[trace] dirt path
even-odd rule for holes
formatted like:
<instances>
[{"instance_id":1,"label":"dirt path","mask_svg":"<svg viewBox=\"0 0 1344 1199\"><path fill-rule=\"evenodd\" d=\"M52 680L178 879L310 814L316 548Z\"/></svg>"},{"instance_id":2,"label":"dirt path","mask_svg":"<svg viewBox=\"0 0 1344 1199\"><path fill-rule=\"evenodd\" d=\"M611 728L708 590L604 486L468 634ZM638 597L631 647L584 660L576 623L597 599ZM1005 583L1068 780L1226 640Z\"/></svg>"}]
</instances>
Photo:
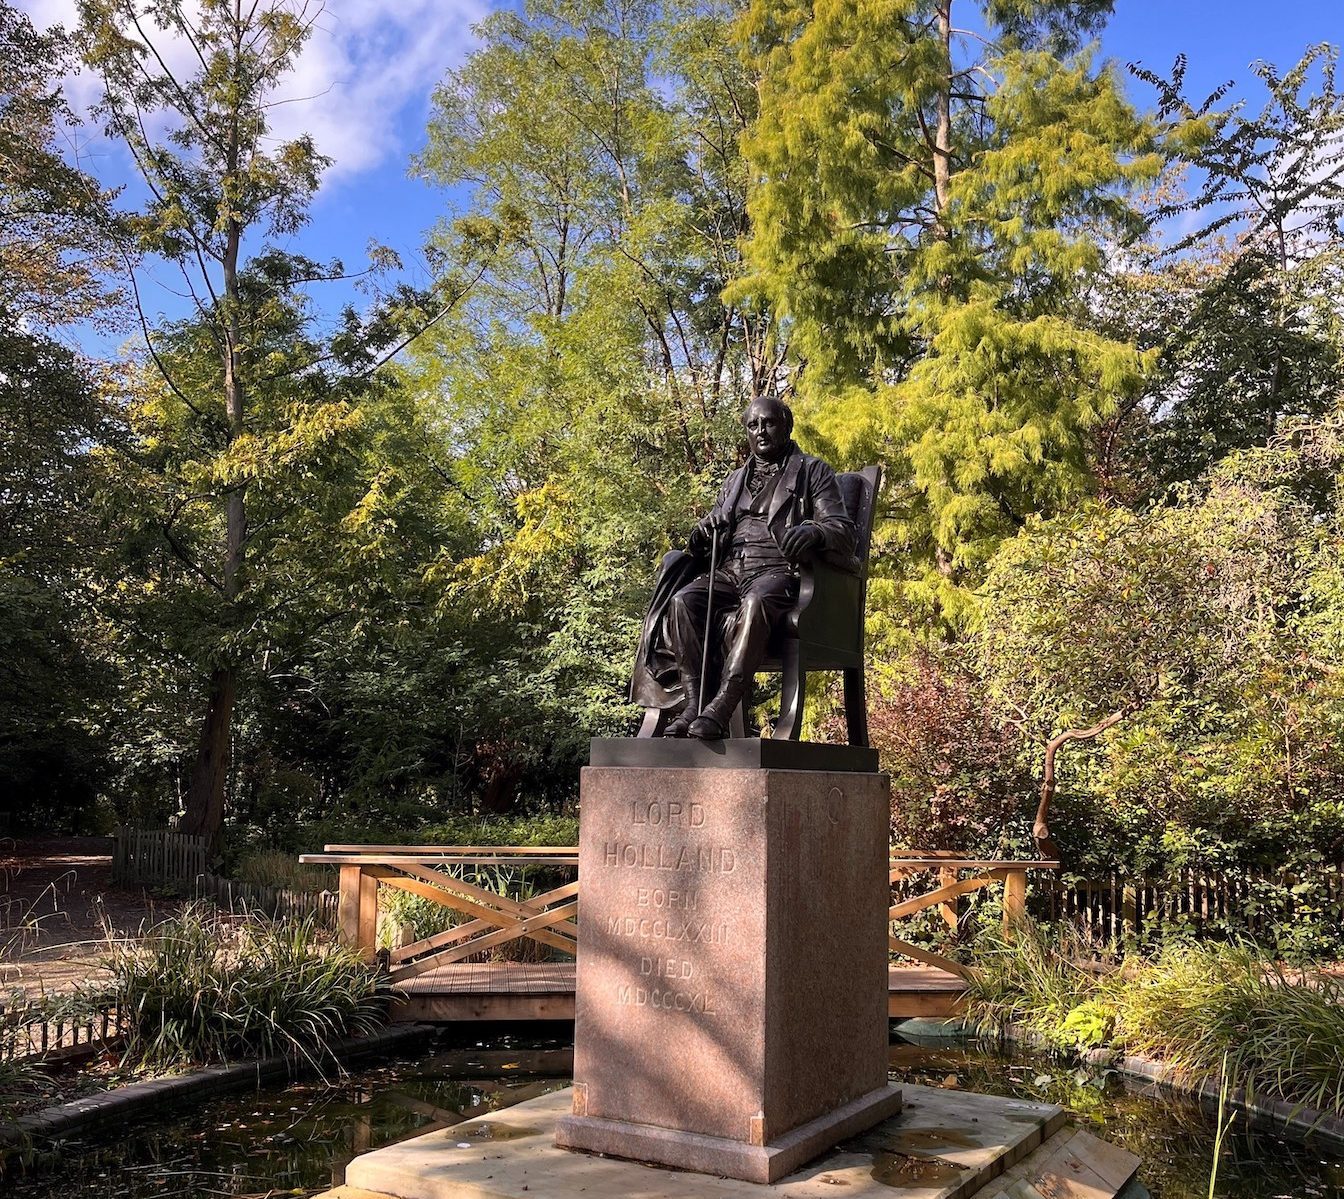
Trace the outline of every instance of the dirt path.
<instances>
[{"instance_id":1,"label":"dirt path","mask_svg":"<svg viewBox=\"0 0 1344 1199\"><path fill-rule=\"evenodd\" d=\"M158 912L175 907L174 901L154 901L141 890L116 887L111 882L111 838L82 837L0 841L0 997L18 991L31 995L67 992L83 982L97 981L107 933L131 935Z\"/></svg>"}]
</instances>

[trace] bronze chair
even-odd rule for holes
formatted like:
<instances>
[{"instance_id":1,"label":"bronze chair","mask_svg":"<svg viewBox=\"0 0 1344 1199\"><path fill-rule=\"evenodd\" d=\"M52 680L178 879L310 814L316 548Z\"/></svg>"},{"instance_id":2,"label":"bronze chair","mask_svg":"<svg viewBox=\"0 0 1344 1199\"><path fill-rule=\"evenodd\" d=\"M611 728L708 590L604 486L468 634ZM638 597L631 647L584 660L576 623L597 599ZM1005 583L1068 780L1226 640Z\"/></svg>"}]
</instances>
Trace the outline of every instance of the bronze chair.
<instances>
[{"instance_id":1,"label":"bronze chair","mask_svg":"<svg viewBox=\"0 0 1344 1199\"><path fill-rule=\"evenodd\" d=\"M858 575L818 562L800 571L799 597L772 638L760 672L782 672L781 712L772 732L775 739L797 740L801 730L807 675L810 671L842 671L848 742L857 746L868 746L864 665L864 619L871 538L882 467L873 466L837 475L845 505L856 529L856 556L862 567ZM660 735L671 713L665 710L648 708L638 737ZM729 736L744 737L744 717L752 705L751 686L731 719ZM663 563L680 555L676 550Z\"/></svg>"},{"instance_id":2,"label":"bronze chair","mask_svg":"<svg viewBox=\"0 0 1344 1199\"><path fill-rule=\"evenodd\" d=\"M837 475L846 508L856 528L856 556L862 568L858 576L821 563L802 569L798 600L773 638L762 672L782 672L781 708L772 734L775 739L797 740L801 731L807 675L810 671L842 671L847 735L850 745L868 746L864 652L866 589L872 532L882 467L873 466ZM743 712L750 710L751 693L744 698Z\"/></svg>"}]
</instances>

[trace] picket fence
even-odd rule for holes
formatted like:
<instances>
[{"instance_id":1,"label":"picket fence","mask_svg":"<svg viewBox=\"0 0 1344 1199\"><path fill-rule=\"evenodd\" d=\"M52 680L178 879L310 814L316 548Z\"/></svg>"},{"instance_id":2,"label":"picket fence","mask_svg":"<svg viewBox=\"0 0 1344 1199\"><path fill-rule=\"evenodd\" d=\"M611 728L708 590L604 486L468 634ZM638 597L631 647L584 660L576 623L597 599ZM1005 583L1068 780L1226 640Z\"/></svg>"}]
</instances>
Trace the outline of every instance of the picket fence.
<instances>
[{"instance_id":1,"label":"picket fence","mask_svg":"<svg viewBox=\"0 0 1344 1199\"><path fill-rule=\"evenodd\" d=\"M208 848L204 839L167 830L145 830L136 828L120 827L114 833L112 873L115 882L135 886L181 883L208 871Z\"/></svg>"},{"instance_id":2,"label":"picket fence","mask_svg":"<svg viewBox=\"0 0 1344 1199\"><path fill-rule=\"evenodd\" d=\"M101 1002L95 999L81 1003L77 1009L53 1010L49 1001L19 999L0 1005L0 1062L50 1062L79 1060L116 1047L125 1029L124 1013L115 1002Z\"/></svg>"},{"instance_id":3,"label":"picket fence","mask_svg":"<svg viewBox=\"0 0 1344 1199\"><path fill-rule=\"evenodd\" d=\"M1330 913L1344 914L1344 867L1323 866L1306 875L1286 870L1243 871L1220 873L1184 869L1162 878L1136 878L1115 874L1092 880L1063 877L1036 889L1033 906L1037 916L1073 924L1083 933L1099 941L1147 940L1179 928L1197 933L1239 931L1258 937L1308 911L1330 918Z\"/></svg>"},{"instance_id":4,"label":"picket fence","mask_svg":"<svg viewBox=\"0 0 1344 1199\"><path fill-rule=\"evenodd\" d=\"M218 875L208 869L208 852L205 840L168 830L117 829L114 835L113 878L118 884L134 886L158 885L182 888L197 898L208 898L230 911L259 911L275 919L312 919L324 927L335 929L338 917L338 896L332 892L304 892L243 882Z\"/></svg>"}]
</instances>

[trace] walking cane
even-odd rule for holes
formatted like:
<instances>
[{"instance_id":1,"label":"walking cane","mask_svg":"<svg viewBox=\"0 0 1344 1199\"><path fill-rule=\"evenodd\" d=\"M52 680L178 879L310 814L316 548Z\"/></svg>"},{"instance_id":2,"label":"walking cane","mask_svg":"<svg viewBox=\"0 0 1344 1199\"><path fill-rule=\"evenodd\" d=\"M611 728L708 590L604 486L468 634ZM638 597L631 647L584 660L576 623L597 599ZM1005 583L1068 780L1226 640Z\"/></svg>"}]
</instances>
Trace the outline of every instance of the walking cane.
<instances>
[{"instance_id":1,"label":"walking cane","mask_svg":"<svg viewBox=\"0 0 1344 1199\"><path fill-rule=\"evenodd\" d=\"M705 683L707 675L710 650L710 640L713 628L713 593L718 562L719 540L719 528L714 525L711 529L711 549L705 635L703 641L701 674L699 682L699 691L697 713L702 712L705 704Z\"/></svg>"}]
</instances>

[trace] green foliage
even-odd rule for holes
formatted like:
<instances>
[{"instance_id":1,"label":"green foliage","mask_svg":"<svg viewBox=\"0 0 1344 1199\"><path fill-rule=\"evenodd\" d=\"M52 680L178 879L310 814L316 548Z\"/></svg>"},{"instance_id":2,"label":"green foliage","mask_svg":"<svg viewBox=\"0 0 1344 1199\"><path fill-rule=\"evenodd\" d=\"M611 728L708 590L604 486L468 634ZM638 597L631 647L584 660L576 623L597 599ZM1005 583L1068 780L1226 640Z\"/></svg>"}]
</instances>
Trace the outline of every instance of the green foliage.
<instances>
[{"instance_id":1,"label":"green foliage","mask_svg":"<svg viewBox=\"0 0 1344 1199\"><path fill-rule=\"evenodd\" d=\"M578 818L573 813L512 818L495 818L479 819L465 816L427 826L420 832L427 843L490 846L549 847L577 846L578 842Z\"/></svg>"},{"instance_id":2,"label":"green foliage","mask_svg":"<svg viewBox=\"0 0 1344 1199\"><path fill-rule=\"evenodd\" d=\"M1184 231L1156 244L1120 282L1115 328L1160 351L1160 365L1150 378L1139 418L1127 432L1129 466L1155 494L1173 482L1193 479L1233 450L1263 445L1288 423L1324 416L1335 406L1344 378L1344 330L1336 304L1344 245L1344 164L1335 148L1344 128L1344 101L1336 87L1337 49L1324 44L1312 46L1287 73L1261 61L1251 69L1267 95L1260 112L1250 112L1244 100L1215 111L1227 88L1198 105L1185 96L1182 60L1170 80L1138 70L1157 89L1163 114L1173 122L1203 125L1202 136L1187 144L1185 156L1198 183L1189 191L1173 188L1155 202L1153 219Z\"/></svg>"},{"instance_id":3,"label":"green foliage","mask_svg":"<svg viewBox=\"0 0 1344 1199\"><path fill-rule=\"evenodd\" d=\"M754 93L727 40L732 4L539 2L495 13L480 26L481 46L439 86L418 173L471 199L448 213L426 251L446 273L475 280L462 305L416 343L400 377L430 423L441 482L469 515L468 546L450 545L426 562L426 577L440 590L439 607L470 626L462 678L461 781L485 811L507 811L521 794L564 794L556 782L580 763L590 735L628 732L632 713L622 701L634 644L658 559L682 538L735 459L739 413L770 372L769 318L719 298L737 262L747 183L735 141L754 108Z\"/></svg>"},{"instance_id":4,"label":"green foliage","mask_svg":"<svg viewBox=\"0 0 1344 1199\"><path fill-rule=\"evenodd\" d=\"M108 287L105 273L120 265L115 238L116 223L108 207L110 197L91 176L67 162L59 148L64 130L78 124L59 87L59 79L72 68L72 45L60 26L39 33L27 16L9 3L0 4L0 74L6 81L0 97L0 161L6 165L0 180L0 323L21 322L23 329L48 328L87 318L106 325L119 295Z\"/></svg>"},{"instance_id":5,"label":"green foliage","mask_svg":"<svg viewBox=\"0 0 1344 1199\"><path fill-rule=\"evenodd\" d=\"M1096 27L1110 6L1051 3L980 7L991 37L982 43L954 35L946 7L914 0L886 6L761 3L750 5L743 29L752 62L761 75L761 110L744 146L759 181L752 191L748 270L728 294L755 297L785 318L800 392L811 399L808 414L846 462L878 455L890 467L895 522L886 535L915 596L956 622L966 618L968 595L998 544L1034 513L1058 513L1091 490L1090 434L1117 406L1139 392L1152 357L1099 332L1087 309L1088 292L1103 272L1106 243L1131 237L1141 227L1127 194L1160 170L1154 126L1129 108L1111 71L1075 52L1077 35Z\"/></svg>"},{"instance_id":6,"label":"green foliage","mask_svg":"<svg viewBox=\"0 0 1344 1199\"><path fill-rule=\"evenodd\" d=\"M1265 960L1259 948L1243 944L1171 944L1151 960L1133 958L1110 972L1079 968L1069 958L1077 946L1059 942L1047 931L1026 925L1011 943L986 936L970 991L971 1019L989 1029L1020 1023L1048 1043L1075 1053L1105 1043L1118 1050L1158 1059L1194 1079L1216 1080L1222 1073L1251 1096L1285 1099L1336 1116L1344 1111L1344 1025L1339 1015L1344 983L1330 975L1300 975Z\"/></svg>"},{"instance_id":7,"label":"green foliage","mask_svg":"<svg viewBox=\"0 0 1344 1199\"><path fill-rule=\"evenodd\" d=\"M291 1052L319 1058L329 1041L373 1030L384 1018L388 988L384 978L344 947L325 944L312 920L269 921L257 915L240 918L221 915L207 905L193 905L154 926L140 940L111 942L108 962L113 996L131 1019L125 1057L133 1062L160 1067L191 1063L224 1062L243 1056Z\"/></svg>"},{"instance_id":8,"label":"green foliage","mask_svg":"<svg viewBox=\"0 0 1344 1199\"><path fill-rule=\"evenodd\" d=\"M230 863L225 864L228 878L242 884L301 892L315 893L325 890L334 891L339 882L334 868L301 864L294 853L277 850L259 849L240 854Z\"/></svg>"},{"instance_id":9,"label":"green foliage","mask_svg":"<svg viewBox=\"0 0 1344 1199\"><path fill-rule=\"evenodd\" d=\"M107 771L108 739L90 709L113 682L87 643L99 586L93 571L101 532L88 509L104 480L94 450L120 436L119 414L100 392L96 371L57 341L60 325L91 318L106 326L117 306L102 277L115 247L107 195L83 172L69 165L58 150L61 128L72 121L57 83L70 64L70 47L60 29L38 34L27 17L9 5L0 5L0 74L7 80L0 98L0 359L0 790L8 797L0 823L9 830L33 826L70 830L85 816Z\"/></svg>"},{"instance_id":10,"label":"green foliage","mask_svg":"<svg viewBox=\"0 0 1344 1199\"><path fill-rule=\"evenodd\" d=\"M977 642L983 676L1003 718L1015 718L1031 744L1119 711L1125 717L1095 742L1070 749L1061 762L1059 838L1077 869L1108 869L1118 859L1139 870L1169 863L1214 864L1194 847L1201 837L1224 843L1224 852L1269 866L1303 860L1304 843L1328 854L1339 847L1331 828L1338 808L1340 690L1344 677L1339 641L1338 530L1329 493L1320 490L1317 470L1338 453L1335 426L1324 425L1224 463L1200 489L1183 492L1179 503L1138 514L1102 504L1050 522L1033 522L999 553L986 583ZM1324 839L1303 843L1303 832L1313 824Z\"/></svg>"}]
</instances>

